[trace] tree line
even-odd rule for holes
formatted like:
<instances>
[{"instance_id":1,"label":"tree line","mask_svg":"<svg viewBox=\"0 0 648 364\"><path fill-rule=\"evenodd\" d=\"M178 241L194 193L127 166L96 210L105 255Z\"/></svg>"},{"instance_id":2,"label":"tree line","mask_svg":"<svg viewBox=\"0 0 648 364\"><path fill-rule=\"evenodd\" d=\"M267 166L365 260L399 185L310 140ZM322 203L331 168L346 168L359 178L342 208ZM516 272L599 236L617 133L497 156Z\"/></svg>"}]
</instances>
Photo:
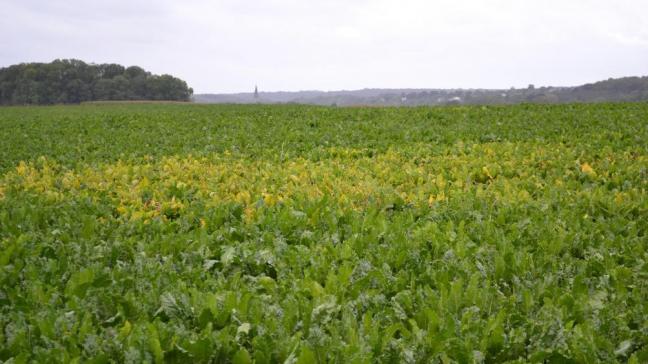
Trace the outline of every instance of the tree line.
<instances>
[{"instance_id":1,"label":"tree line","mask_svg":"<svg viewBox=\"0 0 648 364\"><path fill-rule=\"evenodd\" d=\"M162 100L189 101L194 91L187 86L186 82L170 75L154 75L137 66L124 67L118 64L88 64L80 60L71 59L67 60L56 60L50 63L25 63L14 65L0 69L0 105L38 104L77 103L88 101L111 100Z\"/></svg>"}]
</instances>

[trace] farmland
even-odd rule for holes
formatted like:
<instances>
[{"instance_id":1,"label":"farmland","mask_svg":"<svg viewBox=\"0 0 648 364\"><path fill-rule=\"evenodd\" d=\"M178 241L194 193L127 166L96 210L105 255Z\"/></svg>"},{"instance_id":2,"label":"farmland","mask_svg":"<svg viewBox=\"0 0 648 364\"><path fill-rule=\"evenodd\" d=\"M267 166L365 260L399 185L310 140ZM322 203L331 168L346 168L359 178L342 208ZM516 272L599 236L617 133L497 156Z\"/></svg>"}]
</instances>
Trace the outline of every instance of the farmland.
<instances>
[{"instance_id":1,"label":"farmland","mask_svg":"<svg viewBox=\"0 0 648 364\"><path fill-rule=\"evenodd\" d=\"M0 362L78 362L389 363L558 362L563 363L648 362L648 103L620 104L529 105L420 108L341 108L308 106L132 104L0 108Z\"/></svg>"}]
</instances>

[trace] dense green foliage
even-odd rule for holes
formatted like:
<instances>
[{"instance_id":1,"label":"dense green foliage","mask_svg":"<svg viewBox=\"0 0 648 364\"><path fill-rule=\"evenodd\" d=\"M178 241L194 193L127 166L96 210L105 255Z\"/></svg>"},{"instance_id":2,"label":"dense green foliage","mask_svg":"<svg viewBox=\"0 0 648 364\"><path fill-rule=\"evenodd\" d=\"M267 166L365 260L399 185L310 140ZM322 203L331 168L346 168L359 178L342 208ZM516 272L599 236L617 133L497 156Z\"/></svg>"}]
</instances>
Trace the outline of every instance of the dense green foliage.
<instances>
[{"instance_id":1,"label":"dense green foliage","mask_svg":"<svg viewBox=\"0 0 648 364\"><path fill-rule=\"evenodd\" d=\"M648 361L648 104L601 104L593 105L415 108L339 108L292 106L94 105L0 108L0 320L0 360L66 362L367 363L528 362L579 363Z\"/></svg>"},{"instance_id":2,"label":"dense green foliage","mask_svg":"<svg viewBox=\"0 0 648 364\"><path fill-rule=\"evenodd\" d=\"M184 81L169 75L153 75L139 67L133 66L126 68L117 64L87 64L79 60L56 60L50 63L27 63L15 65L0 69L0 105L44 104L65 103L79 103L84 101L107 100L174 100L185 101L189 99L193 92Z\"/></svg>"}]
</instances>

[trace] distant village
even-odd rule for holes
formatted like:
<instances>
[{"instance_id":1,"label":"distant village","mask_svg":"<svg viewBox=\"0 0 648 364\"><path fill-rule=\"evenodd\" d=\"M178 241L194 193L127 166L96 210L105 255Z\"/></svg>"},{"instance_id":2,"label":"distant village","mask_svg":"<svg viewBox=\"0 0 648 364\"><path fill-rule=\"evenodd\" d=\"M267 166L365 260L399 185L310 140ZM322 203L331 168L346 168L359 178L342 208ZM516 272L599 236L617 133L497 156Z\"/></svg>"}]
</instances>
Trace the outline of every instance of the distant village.
<instances>
[{"instance_id":1,"label":"distant village","mask_svg":"<svg viewBox=\"0 0 648 364\"><path fill-rule=\"evenodd\" d=\"M368 89L348 91L332 91L264 92L255 86L254 92L231 94L195 94L192 101L200 103L288 103L339 106L366 105L403 106L440 105L485 104L548 103L648 101L648 77L627 77L607 80L575 87L537 87L530 85L525 88L495 89Z\"/></svg>"}]
</instances>

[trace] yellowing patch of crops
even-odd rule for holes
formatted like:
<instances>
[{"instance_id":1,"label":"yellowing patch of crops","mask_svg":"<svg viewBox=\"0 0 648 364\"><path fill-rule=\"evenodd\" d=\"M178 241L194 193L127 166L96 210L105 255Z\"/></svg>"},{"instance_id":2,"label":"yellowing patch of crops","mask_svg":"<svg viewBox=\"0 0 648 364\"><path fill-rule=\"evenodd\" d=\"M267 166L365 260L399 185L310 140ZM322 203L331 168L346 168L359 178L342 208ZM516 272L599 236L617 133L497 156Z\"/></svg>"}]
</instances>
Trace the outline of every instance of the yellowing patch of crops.
<instances>
[{"instance_id":1,"label":"yellowing patch of crops","mask_svg":"<svg viewBox=\"0 0 648 364\"><path fill-rule=\"evenodd\" d=\"M333 158L317 162L299 157L288 161L272 161L233 157L227 153L208 157L166 157L156 160L146 157L137 163L117 162L79 170L68 170L46 159L28 164L21 162L14 171L6 174L2 185L16 189L36 192L48 199L60 200L81 196L93 197L99 194L110 194L118 213L134 219L164 218L163 210L183 210L187 202L169 190L192 194L192 198L211 206L234 202L241 204L251 218L256 210L280 204L293 205L305 200L329 197L337 204L359 210L371 203L382 205L396 198L418 207L444 202L453 197L471 195L481 196L488 195L494 202L505 203L527 202L543 192L548 184L554 193L559 190L570 193L563 183L584 176L593 180L614 177L608 170L601 170L600 177L587 162L575 162L573 168L551 166L562 154L569 153L564 147L528 144L474 145L469 152L455 155L426 155L425 145L414 149L427 157L415 160L392 149L373 157L366 157L363 150L333 148L327 151ZM632 190L615 193L615 201L620 204L638 191ZM604 157L607 167L615 169L614 155ZM576 192L576 199L592 192ZM635 162L642 164L647 160L641 155ZM554 179L538 176L549 172ZM626 155L620 162L624 164L628 162Z\"/></svg>"}]
</instances>

